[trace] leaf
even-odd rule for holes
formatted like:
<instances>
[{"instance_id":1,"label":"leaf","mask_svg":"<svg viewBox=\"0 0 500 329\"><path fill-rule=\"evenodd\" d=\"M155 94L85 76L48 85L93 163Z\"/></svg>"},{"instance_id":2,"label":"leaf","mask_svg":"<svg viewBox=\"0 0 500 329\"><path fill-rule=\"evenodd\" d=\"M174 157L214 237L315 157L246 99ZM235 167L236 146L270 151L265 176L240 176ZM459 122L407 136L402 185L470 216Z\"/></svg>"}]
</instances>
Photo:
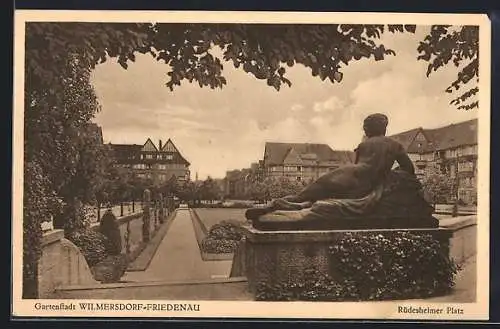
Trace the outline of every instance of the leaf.
<instances>
[{"instance_id":1,"label":"leaf","mask_svg":"<svg viewBox=\"0 0 500 329\"><path fill-rule=\"evenodd\" d=\"M414 33L416 32L416 25L404 25L404 28L407 32Z\"/></svg>"},{"instance_id":2,"label":"leaf","mask_svg":"<svg viewBox=\"0 0 500 329\"><path fill-rule=\"evenodd\" d=\"M338 71L336 71L333 75L334 80L340 83L342 81L343 77L343 73Z\"/></svg>"}]
</instances>

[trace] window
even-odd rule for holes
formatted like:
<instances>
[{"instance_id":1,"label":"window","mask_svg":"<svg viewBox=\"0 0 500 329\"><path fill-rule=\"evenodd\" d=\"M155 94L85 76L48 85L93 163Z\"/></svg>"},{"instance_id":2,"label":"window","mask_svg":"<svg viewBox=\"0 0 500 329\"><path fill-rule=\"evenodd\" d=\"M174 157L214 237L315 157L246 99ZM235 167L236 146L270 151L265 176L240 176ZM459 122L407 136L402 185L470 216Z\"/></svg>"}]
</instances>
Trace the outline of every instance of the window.
<instances>
[{"instance_id":1,"label":"window","mask_svg":"<svg viewBox=\"0 0 500 329\"><path fill-rule=\"evenodd\" d=\"M146 169L146 165L144 164L134 164L133 167L135 169Z\"/></svg>"},{"instance_id":2,"label":"window","mask_svg":"<svg viewBox=\"0 0 500 329\"><path fill-rule=\"evenodd\" d=\"M165 158L168 160L172 160L173 159L173 155L172 154L169 154L165 155Z\"/></svg>"},{"instance_id":3,"label":"window","mask_svg":"<svg viewBox=\"0 0 500 329\"><path fill-rule=\"evenodd\" d=\"M421 133L419 133L416 137L415 139L418 141L425 141L425 136ZM421 146L421 143L418 144Z\"/></svg>"},{"instance_id":4,"label":"window","mask_svg":"<svg viewBox=\"0 0 500 329\"><path fill-rule=\"evenodd\" d=\"M457 150L455 149L451 150L447 150L446 152L446 156L450 158L457 157Z\"/></svg>"},{"instance_id":5,"label":"window","mask_svg":"<svg viewBox=\"0 0 500 329\"><path fill-rule=\"evenodd\" d=\"M147 154L146 157L146 159L153 159L153 155L151 154Z\"/></svg>"},{"instance_id":6,"label":"window","mask_svg":"<svg viewBox=\"0 0 500 329\"><path fill-rule=\"evenodd\" d=\"M160 164L159 166L158 164L158 169L163 170L167 169L167 166L164 164Z\"/></svg>"},{"instance_id":7,"label":"window","mask_svg":"<svg viewBox=\"0 0 500 329\"><path fill-rule=\"evenodd\" d=\"M472 172L474 169L473 163L469 161L470 162L462 162L458 163L458 171L461 172Z\"/></svg>"},{"instance_id":8,"label":"window","mask_svg":"<svg viewBox=\"0 0 500 329\"><path fill-rule=\"evenodd\" d=\"M450 165L450 176L453 178L455 178L455 165Z\"/></svg>"},{"instance_id":9,"label":"window","mask_svg":"<svg viewBox=\"0 0 500 329\"><path fill-rule=\"evenodd\" d=\"M293 166L285 166L284 169L285 172L293 172L297 171L297 168L299 167Z\"/></svg>"}]
</instances>

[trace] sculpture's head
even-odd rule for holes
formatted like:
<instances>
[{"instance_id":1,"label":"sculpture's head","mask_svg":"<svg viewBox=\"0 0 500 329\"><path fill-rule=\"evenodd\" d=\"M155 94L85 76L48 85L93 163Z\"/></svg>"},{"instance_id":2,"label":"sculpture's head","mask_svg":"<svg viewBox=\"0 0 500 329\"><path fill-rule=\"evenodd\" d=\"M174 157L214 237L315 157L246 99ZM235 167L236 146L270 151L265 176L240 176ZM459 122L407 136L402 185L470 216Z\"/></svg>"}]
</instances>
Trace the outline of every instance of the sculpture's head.
<instances>
[{"instance_id":1,"label":"sculpture's head","mask_svg":"<svg viewBox=\"0 0 500 329\"><path fill-rule=\"evenodd\" d=\"M384 136L386 132L386 130L388 123L388 117L385 115L380 113L376 113L370 115L366 117L363 123L363 128L367 137Z\"/></svg>"}]
</instances>

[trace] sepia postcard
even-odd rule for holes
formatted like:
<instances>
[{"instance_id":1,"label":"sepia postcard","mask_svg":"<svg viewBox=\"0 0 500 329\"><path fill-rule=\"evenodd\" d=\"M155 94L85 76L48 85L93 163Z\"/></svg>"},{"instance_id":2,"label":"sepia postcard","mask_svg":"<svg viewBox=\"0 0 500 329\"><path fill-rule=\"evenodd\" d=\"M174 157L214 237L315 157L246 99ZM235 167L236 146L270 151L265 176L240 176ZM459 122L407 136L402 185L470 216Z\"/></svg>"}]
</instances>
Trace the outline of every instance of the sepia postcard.
<instances>
[{"instance_id":1,"label":"sepia postcard","mask_svg":"<svg viewBox=\"0 0 500 329\"><path fill-rule=\"evenodd\" d=\"M283 319L488 320L489 310L490 23L486 15L471 14L140 11L19 11L15 12L13 144L12 317L279 318Z\"/></svg>"}]
</instances>

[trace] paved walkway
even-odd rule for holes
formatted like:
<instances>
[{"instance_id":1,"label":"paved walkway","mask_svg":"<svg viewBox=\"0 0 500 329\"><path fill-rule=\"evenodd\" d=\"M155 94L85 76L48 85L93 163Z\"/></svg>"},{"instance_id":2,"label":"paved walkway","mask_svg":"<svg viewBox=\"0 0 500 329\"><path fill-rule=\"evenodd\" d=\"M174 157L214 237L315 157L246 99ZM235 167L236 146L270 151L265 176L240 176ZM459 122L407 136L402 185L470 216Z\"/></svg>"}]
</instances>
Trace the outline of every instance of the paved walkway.
<instances>
[{"instance_id":1,"label":"paved walkway","mask_svg":"<svg viewBox=\"0 0 500 329\"><path fill-rule=\"evenodd\" d=\"M189 211L179 209L166 235L160 245L155 255L146 271L138 272L127 272L121 280L128 281L140 282L163 281L185 281L218 279L229 276L231 265L231 261L203 261L200 254Z\"/></svg>"}]
</instances>

